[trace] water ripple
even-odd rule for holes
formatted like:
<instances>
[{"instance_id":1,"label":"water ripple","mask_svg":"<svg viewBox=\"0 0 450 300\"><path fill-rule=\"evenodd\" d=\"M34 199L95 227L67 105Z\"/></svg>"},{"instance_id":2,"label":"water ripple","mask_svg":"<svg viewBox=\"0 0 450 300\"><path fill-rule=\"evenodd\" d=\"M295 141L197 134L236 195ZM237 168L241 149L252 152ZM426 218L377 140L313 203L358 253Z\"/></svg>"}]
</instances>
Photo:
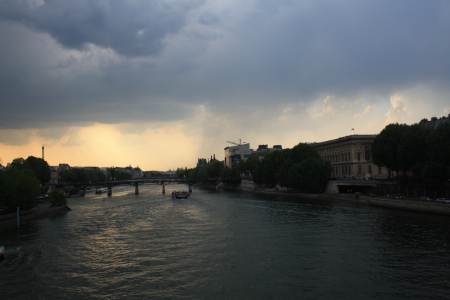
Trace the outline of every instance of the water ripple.
<instances>
[{"instance_id":1,"label":"water ripple","mask_svg":"<svg viewBox=\"0 0 450 300\"><path fill-rule=\"evenodd\" d=\"M6 260L0 263L0 290L4 299L164 299L221 298L270 299L276 298L337 299L357 298L362 299L445 299L450 293L447 271L450 264L450 221L446 218L327 202L301 201L297 202L251 196L247 194L233 194L196 191L189 200L173 201L167 196L160 195L160 187L144 186L139 196L134 196L131 188L122 188L111 198L95 195L69 201L72 211L65 216L41 221L24 228L20 232L0 236L0 244L6 244L10 252Z\"/></svg>"}]
</instances>

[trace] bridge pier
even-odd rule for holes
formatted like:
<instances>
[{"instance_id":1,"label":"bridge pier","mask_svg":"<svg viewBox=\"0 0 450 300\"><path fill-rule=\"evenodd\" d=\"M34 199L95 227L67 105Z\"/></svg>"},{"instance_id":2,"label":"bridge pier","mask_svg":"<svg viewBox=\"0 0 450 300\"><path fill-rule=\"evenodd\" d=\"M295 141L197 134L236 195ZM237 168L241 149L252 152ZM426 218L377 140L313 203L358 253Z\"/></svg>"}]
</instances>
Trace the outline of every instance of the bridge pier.
<instances>
[{"instance_id":1,"label":"bridge pier","mask_svg":"<svg viewBox=\"0 0 450 300\"><path fill-rule=\"evenodd\" d=\"M135 195L139 195L139 186L138 182L135 182Z\"/></svg>"},{"instance_id":2,"label":"bridge pier","mask_svg":"<svg viewBox=\"0 0 450 300\"><path fill-rule=\"evenodd\" d=\"M112 185L108 185L107 188L107 193L108 197L111 197L112 195Z\"/></svg>"},{"instance_id":3,"label":"bridge pier","mask_svg":"<svg viewBox=\"0 0 450 300\"><path fill-rule=\"evenodd\" d=\"M188 184L188 187L189 193L192 193L192 185L190 184Z\"/></svg>"},{"instance_id":4,"label":"bridge pier","mask_svg":"<svg viewBox=\"0 0 450 300\"><path fill-rule=\"evenodd\" d=\"M162 182L162 193L164 196L166 192L165 189L165 184L166 183Z\"/></svg>"}]
</instances>

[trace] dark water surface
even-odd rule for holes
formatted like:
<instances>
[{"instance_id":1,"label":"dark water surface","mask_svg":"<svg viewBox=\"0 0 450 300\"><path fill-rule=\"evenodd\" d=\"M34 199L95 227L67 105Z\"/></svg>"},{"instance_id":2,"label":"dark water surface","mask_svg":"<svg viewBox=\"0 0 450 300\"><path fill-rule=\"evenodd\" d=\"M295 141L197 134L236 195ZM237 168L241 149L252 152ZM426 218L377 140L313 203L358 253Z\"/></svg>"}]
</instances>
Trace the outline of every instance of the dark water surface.
<instances>
[{"instance_id":1,"label":"dark water surface","mask_svg":"<svg viewBox=\"0 0 450 300\"><path fill-rule=\"evenodd\" d=\"M8 245L8 259L0 263L0 299L168 299L185 298L208 299L294 299L450 299L450 218L444 217L328 202L288 201L245 194L217 193L196 190L189 200L174 200L160 195L160 187L145 186L139 196L131 195L132 189L123 187L109 199L104 196L92 196L68 201L73 210L64 216L39 221L24 228L18 233L0 233L0 245Z\"/></svg>"}]
</instances>

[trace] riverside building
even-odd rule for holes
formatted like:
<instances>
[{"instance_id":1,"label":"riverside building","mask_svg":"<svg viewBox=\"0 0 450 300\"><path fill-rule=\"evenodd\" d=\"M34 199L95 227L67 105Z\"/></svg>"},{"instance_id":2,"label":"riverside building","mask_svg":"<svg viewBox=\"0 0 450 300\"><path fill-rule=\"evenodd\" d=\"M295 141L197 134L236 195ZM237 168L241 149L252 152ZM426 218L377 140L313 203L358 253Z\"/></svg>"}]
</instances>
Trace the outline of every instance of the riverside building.
<instances>
[{"instance_id":1,"label":"riverside building","mask_svg":"<svg viewBox=\"0 0 450 300\"><path fill-rule=\"evenodd\" d=\"M252 153L253 152L250 148L250 144L249 143L246 143L242 144L237 144L233 146L229 146L224 148L225 155L224 162L225 166L229 168L233 167L233 166L241 161L245 161Z\"/></svg>"},{"instance_id":2,"label":"riverside building","mask_svg":"<svg viewBox=\"0 0 450 300\"><path fill-rule=\"evenodd\" d=\"M332 168L331 171L331 177L337 179L385 179L389 177L389 172L387 168L376 165L372 159L372 145L376 135L350 135L335 139L311 144L315 147L322 159L330 162Z\"/></svg>"},{"instance_id":3,"label":"riverside building","mask_svg":"<svg viewBox=\"0 0 450 300\"><path fill-rule=\"evenodd\" d=\"M224 148L224 163L226 167L230 168L232 167L241 161L245 161L254 153L262 154L274 151L279 151L283 149L281 145L275 145L271 148L266 144L259 145L257 150L250 149L250 143L243 143L241 144L233 143L233 146L229 146Z\"/></svg>"}]
</instances>

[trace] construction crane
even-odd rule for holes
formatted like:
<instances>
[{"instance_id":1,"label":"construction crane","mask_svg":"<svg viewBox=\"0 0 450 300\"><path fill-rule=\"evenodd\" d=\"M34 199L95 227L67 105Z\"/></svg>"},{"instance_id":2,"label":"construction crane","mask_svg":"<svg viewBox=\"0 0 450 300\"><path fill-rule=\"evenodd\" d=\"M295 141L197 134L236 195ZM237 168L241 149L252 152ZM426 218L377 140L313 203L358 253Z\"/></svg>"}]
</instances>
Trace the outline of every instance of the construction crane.
<instances>
[{"instance_id":1,"label":"construction crane","mask_svg":"<svg viewBox=\"0 0 450 300\"><path fill-rule=\"evenodd\" d=\"M239 143L238 143L231 141L226 141L227 143L237 146L239 146L243 144L242 141L242 139L239 139ZM245 142L244 143L245 145Z\"/></svg>"}]
</instances>

